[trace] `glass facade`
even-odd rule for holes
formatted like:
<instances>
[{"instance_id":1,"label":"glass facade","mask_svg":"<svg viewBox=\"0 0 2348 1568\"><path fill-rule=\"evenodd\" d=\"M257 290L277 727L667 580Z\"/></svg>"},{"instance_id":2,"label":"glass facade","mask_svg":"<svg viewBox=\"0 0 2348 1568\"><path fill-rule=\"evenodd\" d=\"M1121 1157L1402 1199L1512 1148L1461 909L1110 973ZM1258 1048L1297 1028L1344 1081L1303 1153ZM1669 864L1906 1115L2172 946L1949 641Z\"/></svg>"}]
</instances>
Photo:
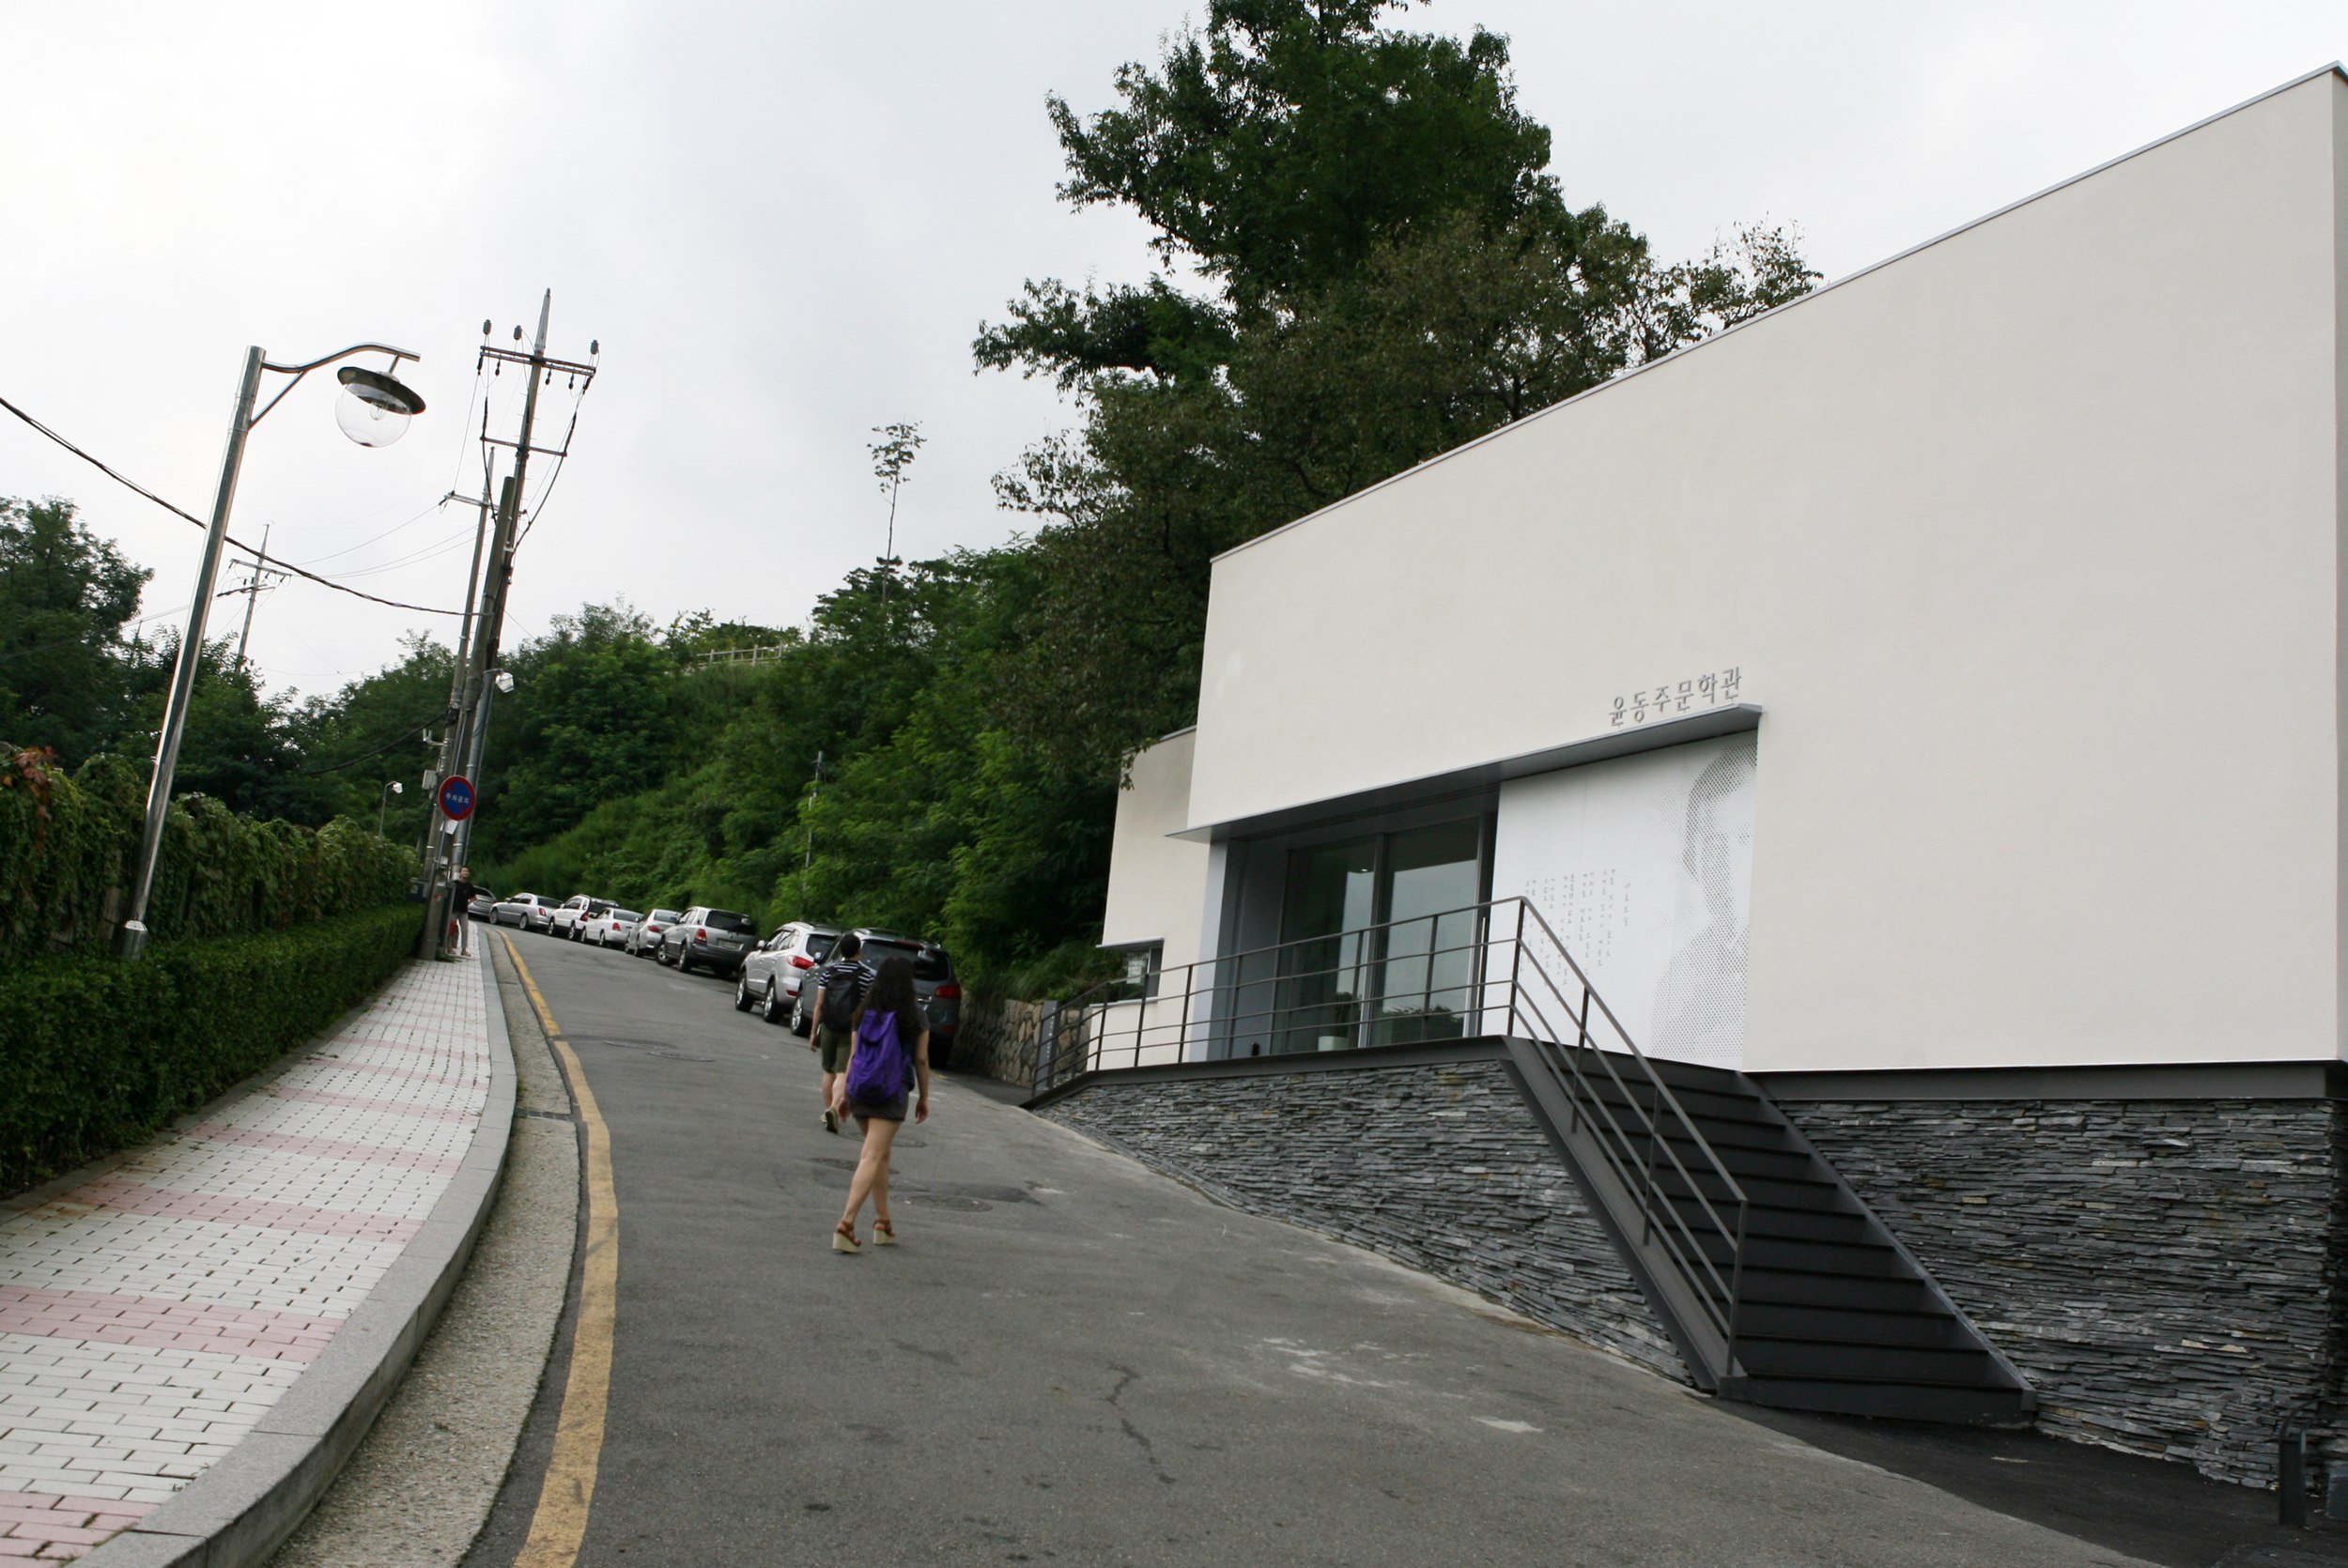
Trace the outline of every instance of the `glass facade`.
<instances>
[{"instance_id":1,"label":"glass facade","mask_svg":"<svg viewBox=\"0 0 2348 1568\"><path fill-rule=\"evenodd\" d=\"M1321 1051L1462 1037L1473 1004L1480 900L1484 882L1487 835L1481 817L1390 833L1367 835L1290 852L1286 869L1279 937L1282 944L1270 1048L1276 1053Z\"/></svg>"}]
</instances>

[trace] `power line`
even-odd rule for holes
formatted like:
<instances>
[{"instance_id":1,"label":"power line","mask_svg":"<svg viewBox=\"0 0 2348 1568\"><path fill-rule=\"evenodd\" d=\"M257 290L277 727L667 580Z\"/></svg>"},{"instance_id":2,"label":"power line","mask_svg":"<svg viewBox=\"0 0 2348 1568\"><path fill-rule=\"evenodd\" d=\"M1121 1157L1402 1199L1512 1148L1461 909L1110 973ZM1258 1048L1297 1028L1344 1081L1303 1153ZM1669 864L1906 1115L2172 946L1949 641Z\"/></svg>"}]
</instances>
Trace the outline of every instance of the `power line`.
<instances>
[{"instance_id":1,"label":"power line","mask_svg":"<svg viewBox=\"0 0 2348 1568\"><path fill-rule=\"evenodd\" d=\"M134 482L33 417L6 398L0 396L0 407L43 436L132 491L199 528L208 527L202 520ZM458 617L461 611L417 605L374 595L283 561L268 557L265 552L224 535L226 544L255 558L260 564L272 565L335 591L384 606L416 612Z\"/></svg>"}]
</instances>

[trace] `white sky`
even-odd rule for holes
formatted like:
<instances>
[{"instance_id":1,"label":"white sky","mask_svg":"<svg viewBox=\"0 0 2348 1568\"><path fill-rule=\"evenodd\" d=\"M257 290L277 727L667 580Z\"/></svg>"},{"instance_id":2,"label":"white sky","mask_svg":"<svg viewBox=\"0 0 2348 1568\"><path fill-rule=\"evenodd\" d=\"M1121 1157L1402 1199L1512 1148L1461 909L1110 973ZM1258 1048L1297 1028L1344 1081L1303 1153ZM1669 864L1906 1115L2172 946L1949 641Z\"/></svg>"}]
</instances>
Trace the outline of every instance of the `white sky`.
<instances>
[{"instance_id":1,"label":"white sky","mask_svg":"<svg viewBox=\"0 0 2348 1568\"><path fill-rule=\"evenodd\" d=\"M1069 416L1046 387L970 370L969 341L1029 276L1135 278L1147 269L1140 225L1118 213L1071 214L1053 195L1061 168L1042 100L1056 89L1085 112L1108 104L1110 74L1204 5L1138 0L548 4L12 6L0 12L0 393L199 516L209 506L243 346L297 361L372 339L423 353L403 374L433 405L398 447L364 452L334 429L332 383L314 377L254 434L231 530L378 593L450 607L461 604L473 514L434 502L480 483L472 361L485 315L504 346L553 287L552 353L603 358L561 485L517 561L509 643L581 602L624 596L660 621L693 607L770 624L796 623L848 567L880 554L885 514L865 450L872 425L916 419L930 438L899 510L899 552L911 559L1008 536L987 480ZM1815 265L1838 277L2348 54L2348 8L2336 0L1742 4L1722 0L1439 0L1405 23L1463 35L1477 23L1512 38L1522 104L1555 132L1554 168L1576 202L1600 201L1673 257L1701 250L1727 224L1766 215L1800 223ZM154 576L145 612L173 611L190 597L201 535L0 415L0 495L63 495ZM325 690L392 659L404 629L452 626L295 582L262 602L253 655L276 689ZM541 438L559 440L570 397L542 403ZM506 436L517 377L489 382ZM217 606L209 635L233 628L240 599Z\"/></svg>"}]
</instances>

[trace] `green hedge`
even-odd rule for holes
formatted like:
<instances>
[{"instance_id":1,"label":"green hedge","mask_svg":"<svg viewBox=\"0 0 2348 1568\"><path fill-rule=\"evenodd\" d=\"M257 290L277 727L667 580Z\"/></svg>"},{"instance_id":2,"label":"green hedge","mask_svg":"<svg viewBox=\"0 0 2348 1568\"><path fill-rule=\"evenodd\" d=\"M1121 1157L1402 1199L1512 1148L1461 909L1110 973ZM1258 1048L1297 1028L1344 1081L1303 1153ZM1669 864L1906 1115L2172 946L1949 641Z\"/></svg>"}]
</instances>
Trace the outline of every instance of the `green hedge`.
<instances>
[{"instance_id":1,"label":"green hedge","mask_svg":"<svg viewBox=\"0 0 2348 1568\"><path fill-rule=\"evenodd\" d=\"M317 830L238 817L216 800L192 794L172 801L147 914L150 940L208 938L293 928L403 899L415 869L413 853L342 818ZM93 756L70 778L45 754L0 745L0 969L60 951L94 951L111 945L112 921L134 877L145 806L141 770L118 757Z\"/></svg>"},{"instance_id":2,"label":"green hedge","mask_svg":"<svg viewBox=\"0 0 2348 1568\"><path fill-rule=\"evenodd\" d=\"M175 1116L196 1107L309 1038L381 985L409 958L421 919L413 905L400 905L274 933L154 945L134 963L101 955L46 958L0 976L0 1194L21 1190L100 1155L142 1142Z\"/></svg>"}]
</instances>

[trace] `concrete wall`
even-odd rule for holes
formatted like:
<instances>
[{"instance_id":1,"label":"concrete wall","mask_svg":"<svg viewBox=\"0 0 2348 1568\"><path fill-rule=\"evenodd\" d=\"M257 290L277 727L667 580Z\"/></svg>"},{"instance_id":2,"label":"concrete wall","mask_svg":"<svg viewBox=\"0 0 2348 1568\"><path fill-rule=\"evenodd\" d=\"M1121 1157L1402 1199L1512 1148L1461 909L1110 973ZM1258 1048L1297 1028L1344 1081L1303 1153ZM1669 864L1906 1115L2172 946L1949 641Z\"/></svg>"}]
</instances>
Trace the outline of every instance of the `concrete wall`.
<instances>
[{"instance_id":1,"label":"concrete wall","mask_svg":"<svg viewBox=\"0 0 2348 1568\"><path fill-rule=\"evenodd\" d=\"M1187 823L1195 732L1187 730L1169 736L1137 754L1133 760L1129 788L1120 792L1114 829L1112 860L1104 921L1104 945L1112 946L1157 941L1165 943L1164 962L1170 968L1197 959L1210 853L1204 845L1167 838Z\"/></svg>"},{"instance_id":2,"label":"concrete wall","mask_svg":"<svg viewBox=\"0 0 2348 1568\"><path fill-rule=\"evenodd\" d=\"M1614 729L1615 699L1736 671L1744 699L1762 702L1745 1062L1750 1070L2334 1057L2341 1051L2341 415L2342 82L2329 73L2277 94L1400 477L1226 556L1215 567L1188 820L1210 824L1532 751Z\"/></svg>"}]
</instances>

